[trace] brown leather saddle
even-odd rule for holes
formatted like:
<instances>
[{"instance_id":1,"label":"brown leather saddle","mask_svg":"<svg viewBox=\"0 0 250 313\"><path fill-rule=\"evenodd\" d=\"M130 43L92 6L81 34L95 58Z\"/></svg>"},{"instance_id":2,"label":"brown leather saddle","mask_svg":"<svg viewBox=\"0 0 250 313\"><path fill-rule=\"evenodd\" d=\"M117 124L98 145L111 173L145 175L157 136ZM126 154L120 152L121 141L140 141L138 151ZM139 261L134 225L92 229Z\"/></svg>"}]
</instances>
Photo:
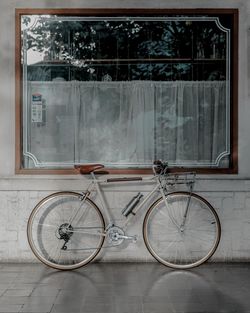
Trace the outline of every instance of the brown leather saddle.
<instances>
[{"instance_id":1,"label":"brown leather saddle","mask_svg":"<svg viewBox=\"0 0 250 313\"><path fill-rule=\"evenodd\" d=\"M80 174L90 174L91 172L95 172L97 174L108 174L109 172L104 170L100 171L100 169L104 168L104 165L100 164L88 164L86 165L75 165L74 168L79 171Z\"/></svg>"}]
</instances>

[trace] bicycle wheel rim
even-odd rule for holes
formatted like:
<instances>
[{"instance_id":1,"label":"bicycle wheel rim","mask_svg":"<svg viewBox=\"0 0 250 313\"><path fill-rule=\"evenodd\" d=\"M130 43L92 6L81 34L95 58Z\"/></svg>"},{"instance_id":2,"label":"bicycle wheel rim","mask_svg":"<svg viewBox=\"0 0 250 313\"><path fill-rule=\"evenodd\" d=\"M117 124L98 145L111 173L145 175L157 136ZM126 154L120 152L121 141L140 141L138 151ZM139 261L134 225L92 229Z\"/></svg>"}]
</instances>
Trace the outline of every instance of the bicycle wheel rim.
<instances>
[{"instance_id":1,"label":"bicycle wheel rim","mask_svg":"<svg viewBox=\"0 0 250 313\"><path fill-rule=\"evenodd\" d=\"M165 201L161 198L156 201L149 209L145 217L143 227L143 235L146 246L153 257L161 263L167 266L178 269L186 269L195 267L200 265L209 259L215 252L220 240L221 228L218 216L212 206L204 199L198 195L192 193L192 197L189 192L174 192L167 195L166 198L168 205L168 210L170 214L166 212L166 208ZM190 197L190 202L188 214L183 232L178 228L181 224L183 213L186 207L186 200Z\"/></svg>"},{"instance_id":2,"label":"bicycle wheel rim","mask_svg":"<svg viewBox=\"0 0 250 313\"><path fill-rule=\"evenodd\" d=\"M69 270L78 268L91 262L98 254L103 244L105 237L103 236L105 225L103 217L99 209L91 200L87 198L82 207L81 194L73 192L59 192L48 196L39 202L33 210L28 220L27 231L28 241L32 251L39 260L45 264L53 268L63 270ZM71 223L72 224L69 228L70 220L81 205L80 212ZM65 235L68 234L68 240L66 244L67 250L62 249L65 242ZM70 230L64 232L65 226Z\"/></svg>"}]
</instances>

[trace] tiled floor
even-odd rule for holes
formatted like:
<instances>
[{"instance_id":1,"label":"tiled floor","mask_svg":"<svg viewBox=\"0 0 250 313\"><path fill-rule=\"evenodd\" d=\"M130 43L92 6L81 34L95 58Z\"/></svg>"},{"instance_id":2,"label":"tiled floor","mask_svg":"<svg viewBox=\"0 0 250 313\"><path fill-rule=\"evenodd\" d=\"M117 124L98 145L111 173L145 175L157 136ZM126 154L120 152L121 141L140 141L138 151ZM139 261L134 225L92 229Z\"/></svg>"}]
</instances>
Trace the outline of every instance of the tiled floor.
<instances>
[{"instance_id":1,"label":"tiled floor","mask_svg":"<svg viewBox=\"0 0 250 313\"><path fill-rule=\"evenodd\" d=\"M250 313L250 264L205 264L198 268L187 271L177 271L169 269L157 263L146 263L120 264L100 263L98 264L91 264L86 267L70 272L62 272L50 269L40 264L0 264L0 312L27 312L76 313L80 312L93 313L111 313L115 312L124 313L216 313Z\"/></svg>"}]
</instances>

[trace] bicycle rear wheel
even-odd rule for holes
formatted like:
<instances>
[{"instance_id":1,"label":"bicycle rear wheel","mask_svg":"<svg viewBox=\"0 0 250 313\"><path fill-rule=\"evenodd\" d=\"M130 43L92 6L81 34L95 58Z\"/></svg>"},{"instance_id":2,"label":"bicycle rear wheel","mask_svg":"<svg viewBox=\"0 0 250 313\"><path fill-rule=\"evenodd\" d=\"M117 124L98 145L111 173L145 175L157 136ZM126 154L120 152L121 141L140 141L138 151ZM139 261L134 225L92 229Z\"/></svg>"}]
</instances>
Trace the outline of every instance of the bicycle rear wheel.
<instances>
[{"instance_id":1,"label":"bicycle rear wheel","mask_svg":"<svg viewBox=\"0 0 250 313\"><path fill-rule=\"evenodd\" d=\"M81 194L73 192L59 192L50 195L39 202L33 210L28 220L27 231L28 241L33 252L39 260L51 267L62 270L71 270L85 265L95 258L103 245L105 228L103 216L97 206L91 200L87 198L83 202Z\"/></svg>"},{"instance_id":2,"label":"bicycle rear wheel","mask_svg":"<svg viewBox=\"0 0 250 313\"><path fill-rule=\"evenodd\" d=\"M221 234L221 228L218 216L213 207L204 199L198 195L185 192L175 192L166 195L167 207L165 202L162 198L158 199L149 209L144 219L143 230L144 239L146 246L153 257L163 264L170 267L180 269L186 269L198 266L203 263L211 257L215 251L219 243ZM188 213L183 227L181 226L184 220L184 215L188 204Z\"/></svg>"}]
</instances>

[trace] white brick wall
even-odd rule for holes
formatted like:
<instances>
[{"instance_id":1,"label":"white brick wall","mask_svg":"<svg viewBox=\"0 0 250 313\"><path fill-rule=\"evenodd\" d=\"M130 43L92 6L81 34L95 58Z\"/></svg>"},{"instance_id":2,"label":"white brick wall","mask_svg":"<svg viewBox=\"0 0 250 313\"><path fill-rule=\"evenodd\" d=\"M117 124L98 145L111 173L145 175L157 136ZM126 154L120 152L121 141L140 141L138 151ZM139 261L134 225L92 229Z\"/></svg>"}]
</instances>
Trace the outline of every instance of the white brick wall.
<instances>
[{"instance_id":1,"label":"white brick wall","mask_svg":"<svg viewBox=\"0 0 250 313\"><path fill-rule=\"evenodd\" d=\"M83 181L77 178L67 179L61 179L57 178L47 180L46 178L36 179L22 178L14 179L12 180L0 180L0 220L1 224L0 233L0 261L35 261L27 242L26 231L26 227L29 214L36 203L48 194L55 191L71 189L80 189L81 184L85 189L86 183L86 179ZM249 181L247 180L235 180L222 179L211 180L199 179L196 186L196 192L200 194L208 200L215 208L221 220L222 228L222 238L218 249L213 258L216 261L229 261L250 260L250 191L244 190ZM138 242L103 250L99 257L103 261L151 261L152 257L147 251L144 245L142 233L142 225L144 214L143 212L135 218L136 223L132 225L128 228L128 233L132 235L138 234ZM120 213L122 209L131 198L138 191L138 185L134 184L131 186L127 185L123 186L121 185L111 186L106 188L107 201L111 208L112 214L118 222L118 223L125 219ZM146 192L149 190L149 185L144 186L140 185L139 191ZM16 184L18 190L9 190L9 187ZM238 184L237 189L235 192L235 184Z\"/></svg>"}]
</instances>

